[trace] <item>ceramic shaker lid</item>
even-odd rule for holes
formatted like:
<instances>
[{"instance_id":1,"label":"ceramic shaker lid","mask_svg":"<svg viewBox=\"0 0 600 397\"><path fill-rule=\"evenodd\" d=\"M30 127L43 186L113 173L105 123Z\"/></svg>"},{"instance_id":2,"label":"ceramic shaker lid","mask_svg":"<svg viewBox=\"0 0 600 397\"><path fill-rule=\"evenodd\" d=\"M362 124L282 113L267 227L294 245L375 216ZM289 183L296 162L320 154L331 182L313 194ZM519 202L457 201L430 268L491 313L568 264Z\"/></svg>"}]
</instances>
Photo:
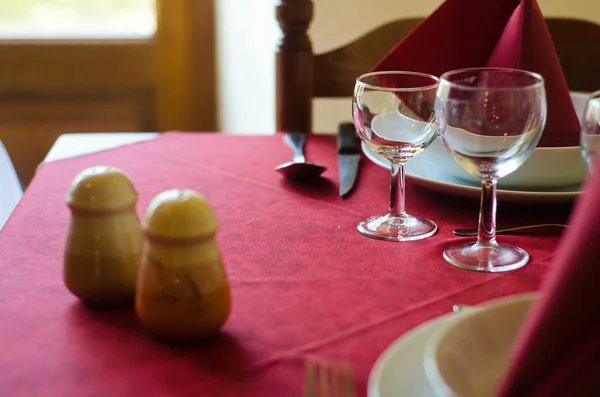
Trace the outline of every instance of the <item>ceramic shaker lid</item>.
<instances>
[{"instance_id":1,"label":"ceramic shaker lid","mask_svg":"<svg viewBox=\"0 0 600 397\"><path fill-rule=\"evenodd\" d=\"M116 210L134 207L137 200L137 193L132 183L126 174L121 170L117 168L109 166L96 166L86 169L78 174L72 183L66 199L68 205L72 208L94 211Z\"/></svg>"},{"instance_id":2,"label":"ceramic shaker lid","mask_svg":"<svg viewBox=\"0 0 600 397\"><path fill-rule=\"evenodd\" d=\"M148 208L143 223L143 227L147 235L162 238L207 238L213 236L218 228L218 221L209 202L200 194L192 190L179 190L175 189L162 192L153 199Z\"/></svg>"}]
</instances>

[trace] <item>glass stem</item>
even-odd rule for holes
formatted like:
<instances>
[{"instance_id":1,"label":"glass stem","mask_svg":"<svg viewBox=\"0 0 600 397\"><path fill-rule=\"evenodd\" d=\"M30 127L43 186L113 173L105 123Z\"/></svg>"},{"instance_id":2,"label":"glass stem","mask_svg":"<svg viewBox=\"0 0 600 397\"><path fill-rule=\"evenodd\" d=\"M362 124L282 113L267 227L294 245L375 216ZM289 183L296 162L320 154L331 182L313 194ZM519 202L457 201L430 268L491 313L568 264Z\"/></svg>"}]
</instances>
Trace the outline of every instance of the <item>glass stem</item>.
<instances>
[{"instance_id":1,"label":"glass stem","mask_svg":"<svg viewBox=\"0 0 600 397\"><path fill-rule=\"evenodd\" d=\"M497 180L482 180L482 189L480 209L478 231L478 243L485 245L496 244L496 194Z\"/></svg>"},{"instance_id":2,"label":"glass stem","mask_svg":"<svg viewBox=\"0 0 600 397\"><path fill-rule=\"evenodd\" d=\"M396 216L402 216L406 215L405 208L405 186L404 163L391 161L391 172L390 195L389 214Z\"/></svg>"}]
</instances>

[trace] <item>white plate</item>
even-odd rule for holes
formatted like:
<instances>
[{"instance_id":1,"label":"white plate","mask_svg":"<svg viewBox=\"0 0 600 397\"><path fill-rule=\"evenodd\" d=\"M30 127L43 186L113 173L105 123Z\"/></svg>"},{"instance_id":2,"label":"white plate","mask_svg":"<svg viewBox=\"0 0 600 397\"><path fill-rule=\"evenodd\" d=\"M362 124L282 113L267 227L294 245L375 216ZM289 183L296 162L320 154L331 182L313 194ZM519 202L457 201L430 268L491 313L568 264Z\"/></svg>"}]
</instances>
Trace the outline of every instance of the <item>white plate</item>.
<instances>
[{"instance_id":1,"label":"white plate","mask_svg":"<svg viewBox=\"0 0 600 397\"><path fill-rule=\"evenodd\" d=\"M478 200L480 197L481 188L464 180L442 173L436 165L431 163L424 157L417 155L406 163L405 169L406 175L414 184L439 192L456 196ZM571 203L576 199L580 192L579 186L571 186L563 190L547 191L529 191L497 189L497 197L499 202L504 203L523 204L527 203L532 204L550 204L554 205ZM368 158L376 164L384 168L389 169L389 161L369 148L363 141L361 145L363 151Z\"/></svg>"},{"instance_id":2,"label":"white plate","mask_svg":"<svg viewBox=\"0 0 600 397\"><path fill-rule=\"evenodd\" d=\"M380 355L372 369L368 381L368 397L395 397L400 396L423 397L435 397L436 393L428 381L424 366L424 356L427 343L434 334L452 321L458 320L461 315L470 316L469 311L491 308L499 304L505 304L512 301L521 301L524 297L529 299L538 296L538 292L526 292L497 298L475 306L471 306L458 313L451 312L433 319L414 328L396 340Z\"/></svg>"},{"instance_id":3,"label":"white plate","mask_svg":"<svg viewBox=\"0 0 600 397\"><path fill-rule=\"evenodd\" d=\"M409 331L390 345L377 360L370 374L368 382L368 397L395 397L400 396L423 397L435 397L435 393L429 385L423 366L423 358L425 346L428 340L439 327L443 326L455 313L448 314L431 320Z\"/></svg>"}]
</instances>

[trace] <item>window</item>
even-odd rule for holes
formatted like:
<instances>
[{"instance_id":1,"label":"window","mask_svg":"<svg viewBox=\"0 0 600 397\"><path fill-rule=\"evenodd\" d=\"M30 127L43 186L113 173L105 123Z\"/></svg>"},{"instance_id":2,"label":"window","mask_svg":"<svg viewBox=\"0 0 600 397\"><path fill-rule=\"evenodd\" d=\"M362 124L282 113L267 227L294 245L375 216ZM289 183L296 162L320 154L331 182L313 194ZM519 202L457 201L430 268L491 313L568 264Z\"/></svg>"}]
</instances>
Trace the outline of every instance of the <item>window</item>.
<instances>
[{"instance_id":1,"label":"window","mask_svg":"<svg viewBox=\"0 0 600 397\"><path fill-rule=\"evenodd\" d=\"M109 39L148 38L154 35L156 28L156 13L155 0L2 0L0 4L0 39Z\"/></svg>"}]
</instances>

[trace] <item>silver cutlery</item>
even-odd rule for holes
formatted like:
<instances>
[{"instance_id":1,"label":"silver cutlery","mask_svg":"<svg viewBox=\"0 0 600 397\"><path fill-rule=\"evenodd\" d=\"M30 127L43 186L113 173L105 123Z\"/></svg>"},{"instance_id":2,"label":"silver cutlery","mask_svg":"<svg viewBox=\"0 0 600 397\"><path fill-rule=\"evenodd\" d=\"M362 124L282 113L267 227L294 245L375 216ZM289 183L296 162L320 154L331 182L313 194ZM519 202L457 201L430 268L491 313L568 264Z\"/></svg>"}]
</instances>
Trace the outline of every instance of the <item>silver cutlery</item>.
<instances>
[{"instance_id":1,"label":"silver cutlery","mask_svg":"<svg viewBox=\"0 0 600 397\"><path fill-rule=\"evenodd\" d=\"M339 366L316 361L307 360L306 364L304 384L304 397L355 397L356 393L351 369L349 364L345 363Z\"/></svg>"},{"instance_id":2,"label":"silver cutlery","mask_svg":"<svg viewBox=\"0 0 600 397\"><path fill-rule=\"evenodd\" d=\"M357 139L354 123L346 122L338 125L337 145L338 149L339 183L339 195L343 198L349 194L353 188L357 177L361 156L361 152L360 145Z\"/></svg>"},{"instance_id":3,"label":"silver cutlery","mask_svg":"<svg viewBox=\"0 0 600 397\"><path fill-rule=\"evenodd\" d=\"M542 228L568 228L568 226L563 224L536 224L532 225L526 225L513 227L503 228L496 228L496 234L508 234L512 232L516 232L524 230ZM453 233L458 236L477 236L479 230L475 229L454 229Z\"/></svg>"},{"instance_id":4,"label":"silver cutlery","mask_svg":"<svg viewBox=\"0 0 600 397\"><path fill-rule=\"evenodd\" d=\"M275 170L283 175L287 178L295 180L305 180L317 178L326 170L326 167L313 163L307 162L304 153L304 147L306 143L307 137L305 133L288 133L284 135L283 140L293 151L293 160L277 166Z\"/></svg>"}]
</instances>

